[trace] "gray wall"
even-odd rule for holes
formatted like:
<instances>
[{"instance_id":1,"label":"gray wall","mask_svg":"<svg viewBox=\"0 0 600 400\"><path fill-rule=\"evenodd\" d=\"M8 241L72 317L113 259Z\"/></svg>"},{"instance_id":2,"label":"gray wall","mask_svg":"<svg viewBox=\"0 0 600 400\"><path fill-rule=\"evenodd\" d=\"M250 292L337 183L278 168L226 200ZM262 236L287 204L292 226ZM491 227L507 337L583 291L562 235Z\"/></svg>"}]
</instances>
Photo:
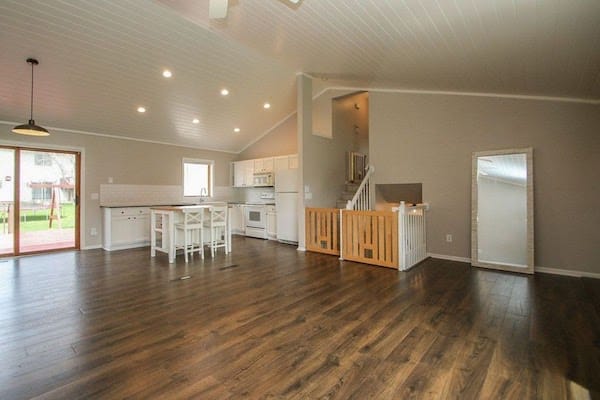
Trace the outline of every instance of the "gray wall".
<instances>
[{"instance_id":1,"label":"gray wall","mask_svg":"<svg viewBox=\"0 0 600 400\"><path fill-rule=\"evenodd\" d=\"M82 216L82 239L81 246L96 246L101 244L102 232L100 201L91 199L91 193L99 193L99 186L108 182L108 177L113 177L115 184L174 185L182 185L182 157L215 160L215 186L229 186L229 164L234 158L236 154L194 149L98 136L51 131L51 136L43 138L28 137L11 133L12 125L0 124L0 144L8 144L39 147L64 147L84 149L83 156L82 180L85 186L81 195L84 212ZM94 226L98 231L98 236L90 236L90 230Z\"/></svg>"},{"instance_id":2,"label":"gray wall","mask_svg":"<svg viewBox=\"0 0 600 400\"><path fill-rule=\"evenodd\" d=\"M350 141L350 150L362 153L368 155L369 147L368 148L369 125L369 105L367 92L361 92L348 95L333 99L333 105L332 109L333 117L333 133L339 137L347 137ZM355 106L358 106L358 110Z\"/></svg>"},{"instance_id":3,"label":"gray wall","mask_svg":"<svg viewBox=\"0 0 600 400\"><path fill-rule=\"evenodd\" d=\"M600 269L599 233L600 217L597 207L600 191L598 176L600 169L600 105L537 100L431 94L414 94L370 92L370 156L376 170L374 177L375 183L423 183L423 199L431 204L428 220L428 252L468 258L470 254L470 184L472 152L479 151L523 147L534 147L535 266L599 273ZM446 244L444 236L448 233L453 234L454 242Z\"/></svg>"}]
</instances>

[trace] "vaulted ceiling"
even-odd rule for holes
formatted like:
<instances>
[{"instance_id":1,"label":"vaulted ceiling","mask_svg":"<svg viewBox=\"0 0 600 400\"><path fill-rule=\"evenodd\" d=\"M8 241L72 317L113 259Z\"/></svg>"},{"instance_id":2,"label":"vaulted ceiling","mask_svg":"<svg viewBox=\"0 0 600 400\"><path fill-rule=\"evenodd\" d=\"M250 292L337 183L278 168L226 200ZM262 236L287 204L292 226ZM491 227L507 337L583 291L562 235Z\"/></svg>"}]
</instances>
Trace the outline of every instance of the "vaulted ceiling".
<instances>
[{"instance_id":1,"label":"vaulted ceiling","mask_svg":"<svg viewBox=\"0 0 600 400\"><path fill-rule=\"evenodd\" d=\"M327 86L468 92L557 97L600 101L600 0L303 0L296 6L285 0L230 0L227 19L208 20L208 0L103 0L0 0L0 121L24 123L28 118L30 70L24 59L35 56L41 62L35 71L35 94L34 115L37 122L46 127L113 135L204 148L237 152L295 110L295 75L301 71L316 78L320 87ZM168 79L160 75L165 68L174 74ZM218 94L223 87L230 90L228 97ZM139 105L148 109L143 115L135 111ZM268 111L263 108L265 101L273 105Z\"/></svg>"}]
</instances>

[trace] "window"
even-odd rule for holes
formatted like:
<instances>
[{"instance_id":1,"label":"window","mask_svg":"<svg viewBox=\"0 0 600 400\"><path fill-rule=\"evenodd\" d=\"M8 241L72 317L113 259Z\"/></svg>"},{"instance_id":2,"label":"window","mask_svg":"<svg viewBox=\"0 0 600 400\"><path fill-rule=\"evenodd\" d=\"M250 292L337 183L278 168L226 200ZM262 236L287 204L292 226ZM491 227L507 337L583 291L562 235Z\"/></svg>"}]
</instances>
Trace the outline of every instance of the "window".
<instances>
[{"instance_id":1,"label":"window","mask_svg":"<svg viewBox=\"0 0 600 400\"><path fill-rule=\"evenodd\" d=\"M48 153L34 153L34 164L37 166L51 166L52 164L52 159L50 154Z\"/></svg>"},{"instance_id":2,"label":"window","mask_svg":"<svg viewBox=\"0 0 600 400\"><path fill-rule=\"evenodd\" d=\"M213 167L215 162L211 161L205 160L183 159L183 185L184 197L201 196L212 196Z\"/></svg>"}]
</instances>

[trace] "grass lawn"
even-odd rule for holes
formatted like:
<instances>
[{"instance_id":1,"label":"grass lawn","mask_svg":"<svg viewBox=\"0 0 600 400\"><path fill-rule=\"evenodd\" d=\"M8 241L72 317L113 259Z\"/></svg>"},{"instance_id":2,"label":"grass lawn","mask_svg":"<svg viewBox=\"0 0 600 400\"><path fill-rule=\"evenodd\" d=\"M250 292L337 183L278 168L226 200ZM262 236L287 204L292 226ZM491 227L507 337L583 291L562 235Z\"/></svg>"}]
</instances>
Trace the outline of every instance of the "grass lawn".
<instances>
[{"instance_id":1,"label":"grass lawn","mask_svg":"<svg viewBox=\"0 0 600 400\"><path fill-rule=\"evenodd\" d=\"M27 210L21 212L21 219L20 230L23 232L28 232L46 230L50 229L49 226L49 217L50 209L44 209L42 210ZM51 230L62 228L74 228L75 224L75 206L71 203L66 203L61 206L61 224L56 220L53 221Z\"/></svg>"}]
</instances>

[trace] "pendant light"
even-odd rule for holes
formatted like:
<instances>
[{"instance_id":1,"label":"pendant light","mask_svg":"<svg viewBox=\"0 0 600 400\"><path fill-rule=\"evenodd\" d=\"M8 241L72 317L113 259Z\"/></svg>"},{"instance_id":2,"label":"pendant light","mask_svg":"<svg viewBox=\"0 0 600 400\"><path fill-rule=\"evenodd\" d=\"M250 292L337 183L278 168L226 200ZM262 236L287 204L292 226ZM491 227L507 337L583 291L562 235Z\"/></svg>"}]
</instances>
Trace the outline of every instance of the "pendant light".
<instances>
[{"instance_id":1,"label":"pendant light","mask_svg":"<svg viewBox=\"0 0 600 400\"><path fill-rule=\"evenodd\" d=\"M36 59L28 58L27 63L31 64L31 90L30 113L30 118L27 124L20 125L13 128L11 132L18 134L34 136L48 136L49 132L44 128L35 124L33 117L33 71L34 65L38 65L39 63Z\"/></svg>"}]
</instances>

